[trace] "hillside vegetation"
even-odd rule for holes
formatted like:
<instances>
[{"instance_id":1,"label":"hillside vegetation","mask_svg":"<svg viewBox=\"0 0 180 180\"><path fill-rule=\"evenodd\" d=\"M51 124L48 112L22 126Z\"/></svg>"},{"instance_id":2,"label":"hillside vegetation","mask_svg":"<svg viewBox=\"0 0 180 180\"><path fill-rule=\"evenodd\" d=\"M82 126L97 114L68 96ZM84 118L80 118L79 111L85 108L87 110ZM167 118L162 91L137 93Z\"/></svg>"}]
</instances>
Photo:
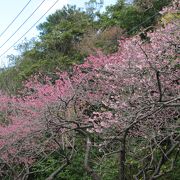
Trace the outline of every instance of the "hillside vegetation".
<instances>
[{"instance_id":1,"label":"hillside vegetation","mask_svg":"<svg viewBox=\"0 0 180 180\"><path fill-rule=\"evenodd\" d=\"M0 179L5 180L17 179L22 180L124 180L138 179L151 180L158 179L163 180L170 179L174 180L179 179L180 154L180 83L179 44L180 30L179 11L180 5L177 0L136 0L130 4L120 0L114 5L107 7L105 11L101 13L102 1L89 0L84 11L74 6L69 5L49 16L46 21L38 26L40 36L29 41L25 40L17 46L17 50L22 53L18 56L10 55L11 65L0 72Z\"/></svg>"},{"instance_id":2,"label":"hillside vegetation","mask_svg":"<svg viewBox=\"0 0 180 180\"><path fill-rule=\"evenodd\" d=\"M30 40L25 40L15 48L20 52L20 56L9 55L10 67L5 69L0 75L0 88L12 93L15 93L21 86L22 81L27 80L32 75L38 72L49 74L57 70L71 70L72 65L82 63L89 54L95 54L99 49L106 54L117 52L119 43L118 40L123 36L129 36L138 33L142 39L146 40L146 31L154 29L161 17L159 11L165 6L169 4L172 0L137 0L130 4L126 4L124 0L118 0L116 4L108 7L107 6L105 11L101 13L100 10L102 6L101 1L90 0L90 1L86 3L86 9L84 10L80 9L75 6L69 5L57 11L47 18L46 22L42 23L37 27L40 33L39 38L35 37Z\"/></svg>"}]
</instances>

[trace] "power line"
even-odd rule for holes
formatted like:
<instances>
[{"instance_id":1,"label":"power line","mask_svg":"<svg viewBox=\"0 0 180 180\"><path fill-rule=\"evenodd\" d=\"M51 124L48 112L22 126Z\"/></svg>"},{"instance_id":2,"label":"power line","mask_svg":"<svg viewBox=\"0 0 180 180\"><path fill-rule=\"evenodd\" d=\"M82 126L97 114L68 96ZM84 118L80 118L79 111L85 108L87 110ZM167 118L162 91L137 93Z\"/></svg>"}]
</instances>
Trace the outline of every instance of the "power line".
<instances>
[{"instance_id":1,"label":"power line","mask_svg":"<svg viewBox=\"0 0 180 180\"><path fill-rule=\"evenodd\" d=\"M59 0L57 0L43 15L32 25L30 29L23 34L15 43L11 46L2 54L0 56L1 57L8 52L11 48L15 46L17 42L19 42L31 29L35 27L38 22L51 10L57 3Z\"/></svg>"},{"instance_id":2,"label":"power line","mask_svg":"<svg viewBox=\"0 0 180 180\"><path fill-rule=\"evenodd\" d=\"M159 13L158 11L157 13L156 13L148 18L146 20L134 27L130 30L126 33L128 33L132 32L134 30L145 23L146 22L153 18L154 17L160 14Z\"/></svg>"},{"instance_id":3,"label":"power line","mask_svg":"<svg viewBox=\"0 0 180 180\"><path fill-rule=\"evenodd\" d=\"M25 9L29 4L32 0L29 0L29 1L18 14L12 21L5 29L0 35L0 37L4 34L15 21Z\"/></svg>"},{"instance_id":4,"label":"power line","mask_svg":"<svg viewBox=\"0 0 180 180\"><path fill-rule=\"evenodd\" d=\"M25 23L30 19L33 15L41 6L46 0L43 0L39 5L33 12L34 13L30 13L32 14L22 23L24 24L21 24L17 30L3 43L0 47L1 48L14 36Z\"/></svg>"},{"instance_id":5,"label":"power line","mask_svg":"<svg viewBox=\"0 0 180 180\"><path fill-rule=\"evenodd\" d=\"M130 33L134 30L142 25L146 22L153 18L154 17L160 14L159 13L158 11L157 13L156 13L145 20L139 24L128 31L126 32L118 38L122 38L120 37L122 36L126 33L126 34ZM107 42L112 42L112 40L106 40L108 41L104 41ZM113 40L116 41L118 40Z\"/></svg>"}]
</instances>

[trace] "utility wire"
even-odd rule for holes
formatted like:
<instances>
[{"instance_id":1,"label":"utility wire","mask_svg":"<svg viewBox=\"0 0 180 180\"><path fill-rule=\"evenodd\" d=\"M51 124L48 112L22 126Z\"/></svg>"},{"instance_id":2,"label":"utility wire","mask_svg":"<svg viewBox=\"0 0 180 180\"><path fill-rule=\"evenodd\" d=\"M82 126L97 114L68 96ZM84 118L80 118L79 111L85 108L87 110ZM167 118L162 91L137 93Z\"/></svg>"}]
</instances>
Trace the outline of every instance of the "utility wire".
<instances>
[{"instance_id":1,"label":"utility wire","mask_svg":"<svg viewBox=\"0 0 180 180\"><path fill-rule=\"evenodd\" d=\"M0 35L0 37L4 34L15 21L25 9L29 4L32 0L29 0L29 1L18 14L12 21L5 29Z\"/></svg>"},{"instance_id":2,"label":"utility wire","mask_svg":"<svg viewBox=\"0 0 180 180\"><path fill-rule=\"evenodd\" d=\"M17 30L3 43L0 47L1 48L14 36L25 23L30 19L33 15L41 6L46 0L43 0L39 5L33 12L23 23L24 24L21 24Z\"/></svg>"},{"instance_id":3,"label":"utility wire","mask_svg":"<svg viewBox=\"0 0 180 180\"><path fill-rule=\"evenodd\" d=\"M139 24L131 29L120 36L119 38L120 40L122 36L132 32L132 31L136 30L136 28L140 27L142 25L146 22L153 18L154 17L160 14L159 13L158 11L157 13L156 13L145 20L143 21ZM111 41L117 42L117 40L108 40L103 42L113 42Z\"/></svg>"},{"instance_id":4,"label":"utility wire","mask_svg":"<svg viewBox=\"0 0 180 180\"><path fill-rule=\"evenodd\" d=\"M15 43L11 46L2 54L0 56L1 57L5 54L13 47L18 43L16 42L19 42L31 29L35 27L38 22L51 10L57 3L59 0L57 0L43 15L32 25L34 26L30 26L32 27L22 35Z\"/></svg>"},{"instance_id":5,"label":"utility wire","mask_svg":"<svg viewBox=\"0 0 180 180\"><path fill-rule=\"evenodd\" d=\"M153 18L154 17L160 14L159 13L158 11L157 13L156 13L150 17L146 19L146 20L134 27L130 30L126 33L128 33L132 32L134 30L145 23L146 22Z\"/></svg>"}]
</instances>

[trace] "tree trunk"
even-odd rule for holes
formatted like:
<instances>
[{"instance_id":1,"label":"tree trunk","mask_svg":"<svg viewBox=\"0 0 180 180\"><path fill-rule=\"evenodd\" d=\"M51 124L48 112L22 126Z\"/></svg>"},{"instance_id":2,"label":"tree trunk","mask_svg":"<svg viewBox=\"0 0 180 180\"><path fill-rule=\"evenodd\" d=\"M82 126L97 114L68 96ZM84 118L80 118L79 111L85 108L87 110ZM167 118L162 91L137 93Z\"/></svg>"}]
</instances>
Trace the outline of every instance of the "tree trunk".
<instances>
[{"instance_id":1,"label":"tree trunk","mask_svg":"<svg viewBox=\"0 0 180 180\"><path fill-rule=\"evenodd\" d=\"M125 180L126 178L125 179L126 175L125 168L126 154L126 141L127 131L126 131L123 136L121 149L120 150L119 159L120 163L119 172L119 180Z\"/></svg>"},{"instance_id":2,"label":"tree trunk","mask_svg":"<svg viewBox=\"0 0 180 180\"><path fill-rule=\"evenodd\" d=\"M85 169L90 176L91 176L93 180L101 180L101 179L97 173L93 171L94 170L90 167L89 162L89 155L91 147L91 142L89 137L87 137L86 142L86 150L84 163Z\"/></svg>"}]
</instances>

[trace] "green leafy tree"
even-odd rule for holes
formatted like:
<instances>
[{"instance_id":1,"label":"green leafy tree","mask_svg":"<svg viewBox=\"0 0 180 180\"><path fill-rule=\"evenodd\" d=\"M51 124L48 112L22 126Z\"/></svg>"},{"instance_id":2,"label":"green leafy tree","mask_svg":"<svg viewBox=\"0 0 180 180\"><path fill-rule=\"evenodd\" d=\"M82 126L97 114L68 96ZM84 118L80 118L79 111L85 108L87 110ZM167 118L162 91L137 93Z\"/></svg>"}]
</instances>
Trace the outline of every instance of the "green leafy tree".
<instances>
[{"instance_id":1,"label":"green leafy tree","mask_svg":"<svg viewBox=\"0 0 180 180\"><path fill-rule=\"evenodd\" d=\"M86 12L88 14L93 18L96 18L94 17L99 16L101 8L103 7L104 1L105 0L90 0L87 2L85 2Z\"/></svg>"},{"instance_id":2,"label":"green leafy tree","mask_svg":"<svg viewBox=\"0 0 180 180\"><path fill-rule=\"evenodd\" d=\"M69 6L65 7L61 10L56 11L56 12L48 17L46 22L40 24L38 28L41 32L40 41L41 39L40 47L46 52L50 53L56 51L57 51L63 54L70 54L74 53L74 45L78 43L81 39L84 33L92 23L92 19L84 12L74 6L67 5Z\"/></svg>"},{"instance_id":3,"label":"green leafy tree","mask_svg":"<svg viewBox=\"0 0 180 180\"><path fill-rule=\"evenodd\" d=\"M132 3L128 3L127 4L125 0L118 0L116 4L107 7L105 13L104 12L101 16L100 21L101 26L105 27L114 26L119 26L124 29L129 33L127 34L133 34L137 32L143 28L146 28L150 26L154 26L157 22L157 19L158 21L160 16L159 11L165 6L166 6L171 3L172 0L144 0L136 0Z\"/></svg>"}]
</instances>

